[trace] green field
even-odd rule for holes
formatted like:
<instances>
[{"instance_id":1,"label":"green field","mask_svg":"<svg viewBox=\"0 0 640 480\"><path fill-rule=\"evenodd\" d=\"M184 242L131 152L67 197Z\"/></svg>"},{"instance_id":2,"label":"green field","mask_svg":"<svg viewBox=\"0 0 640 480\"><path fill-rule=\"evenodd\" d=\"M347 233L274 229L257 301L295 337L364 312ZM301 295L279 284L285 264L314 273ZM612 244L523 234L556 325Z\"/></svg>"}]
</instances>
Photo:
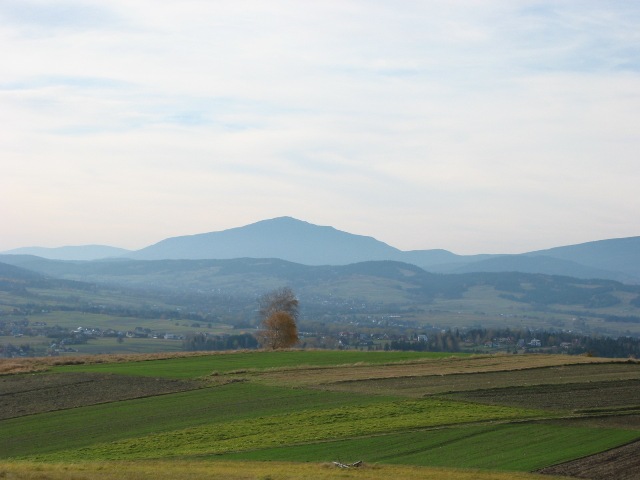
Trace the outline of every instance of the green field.
<instances>
[{"instance_id":1,"label":"green field","mask_svg":"<svg viewBox=\"0 0 640 480\"><path fill-rule=\"evenodd\" d=\"M117 341L117 338L96 338L85 344L72 345L77 351L77 355L84 355L107 354L152 353L160 351L167 352L176 352L183 351L182 342L178 340L171 340L148 338L125 338L121 343ZM75 356L67 353L65 356Z\"/></svg>"},{"instance_id":2,"label":"green field","mask_svg":"<svg viewBox=\"0 0 640 480\"><path fill-rule=\"evenodd\" d=\"M183 346L181 340L168 340L156 338L125 338L122 342L118 342L117 338L113 337L100 337L102 338L91 339L88 343L68 345L74 351L64 352L64 357L75 357L81 355L112 354L139 354L159 352L176 352L183 351ZM26 343L30 344L31 348L40 356L45 356L53 340L49 338L41 336L25 337L16 337L0 336L0 344L9 344L20 345Z\"/></svg>"},{"instance_id":3,"label":"green field","mask_svg":"<svg viewBox=\"0 0 640 480\"><path fill-rule=\"evenodd\" d=\"M464 354L438 353L427 352L339 351L318 351L289 351L275 352L253 351L216 354L167 360L158 360L113 364L94 364L58 367L56 371L108 372L129 375L153 376L177 378L195 378L216 373L238 372L240 373L288 367L353 365L362 363L379 364L426 359L432 359L468 356Z\"/></svg>"},{"instance_id":4,"label":"green field","mask_svg":"<svg viewBox=\"0 0 640 480\"><path fill-rule=\"evenodd\" d=\"M267 478L273 465L288 462L277 478L304 478L309 475L307 464L330 465L332 461L351 462L362 460L368 468L355 472L323 466L317 478L339 478L358 473L363 478L380 478L384 474L404 478L529 478L527 472L607 450L640 439L637 396L640 367L636 362L613 362L609 360L554 356L458 356L403 352L311 351L278 351L204 355L153 360L57 366L46 372L0 378L0 403L15 414L0 422L0 477L18 471L56 470L61 464L71 471L92 470L85 478L106 478L125 462L143 478L166 478L149 466L171 461L167 473L192 461L194 478L207 478L202 469L208 464L211 472L233 465L259 472L243 478ZM91 381L100 390L100 378L108 379L110 385L139 376L147 378L144 396L125 400L110 397L108 389L98 398L81 397ZM38 377L43 388L67 381L59 392L71 396L77 406L56 408L56 398L39 397L52 404L46 413L31 412L20 399L38 389ZM201 379L189 391L148 393L154 379ZM543 403L542 398L558 398Z\"/></svg>"},{"instance_id":5,"label":"green field","mask_svg":"<svg viewBox=\"0 0 640 480\"><path fill-rule=\"evenodd\" d=\"M552 425L527 424L523 425L501 425L468 426L442 429L422 430L414 432L374 436L358 439L251 451L223 455L228 459L269 461L273 460L310 462L322 459L358 458L373 459L382 463L430 466L455 466L461 468L519 471L531 471L547 465L569 460L590 453L596 453L617 444L623 444L638 438L638 432L611 429L579 428L558 428Z\"/></svg>"},{"instance_id":6,"label":"green field","mask_svg":"<svg viewBox=\"0 0 640 480\"><path fill-rule=\"evenodd\" d=\"M0 436L0 451L3 457L32 455L78 449L89 445L130 438L182 431L186 428L208 428L231 422L249 421L253 418L287 415L290 411L302 410L307 412L324 409L366 405L382 401L376 397L350 396L328 392L285 389L238 382L222 386L120 402L103 404L11 419L3 421ZM59 439L52 443L51 438Z\"/></svg>"},{"instance_id":7,"label":"green field","mask_svg":"<svg viewBox=\"0 0 640 480\"><path fill-rule=\"evenodd\" d=\"M338 406L324 405L320 408L310 408L294 404L281 413L266 413L260 408L255 408L247 418L232 419L233 415L225 416L223 421L216 421L215 416L204 425L174 428L170 431L143 435L137 430L132 438L97 443L81 448L76 438L71 446L57 444L56 451L38 458L50 461L108 460L129 460L212 455L266 448L283 445L295 445L330 441L342 438L354 438L409 429L424 428L473 422L501 421L535 417L537 412L505 407L480 406L435 400L370 402L365 400L355 405L349 405L354 400L345 396L345 404ZM66 418L60 418L49 428L60 433L65 432ZM112 431L113 425L105 423L104 430ZM381 461L375 456L369 456L368 461ZM123 419L130 418L128 412L121 412ZM96 429L103 430L98 416ZM267 396L264 400L270 403L271 399ZM289 403L285 397L281 403ZM45 427L41 424L36 431ZM140 428L146 428L147 421Z\"/></svg>"},{"instance_id":8,"label":"green field","mask_svg":"<svg viewBox=\"0 0 640 480\"><path fill-rule=\"evenodd\" d=\"M102 330L112 329L125 332L140 327L148 328L157 332L181 334L202 331L206 331L210 333L233 333L233 326L213 322L210 329L207 323L200 323L200 327L192 327L193 322L182 320L181 321L157 318L142 318L73 311L52 311L44 313L33 314L29 316L30 322L45 322L50 326L56 325L67 328L85 327L98 328Z\"/></svg>"}]
</instances>

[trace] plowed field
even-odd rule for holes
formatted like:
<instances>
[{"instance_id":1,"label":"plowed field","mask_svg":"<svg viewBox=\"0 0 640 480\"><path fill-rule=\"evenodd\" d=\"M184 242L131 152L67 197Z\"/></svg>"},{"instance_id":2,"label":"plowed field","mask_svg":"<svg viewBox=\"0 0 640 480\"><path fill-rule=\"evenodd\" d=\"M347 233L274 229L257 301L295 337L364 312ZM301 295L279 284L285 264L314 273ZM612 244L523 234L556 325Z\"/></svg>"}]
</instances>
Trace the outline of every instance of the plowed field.
<instances>
[{"instance_id":1,"label":"plowed field","mask_svg":"<svg viewBox=\"0 0 640 480\"><path fill-rule=\"evenodd\" d=\"M187 381L162 378L136 377L120 375L84 373L66 373L64 374L36 374L5 376L0 376L0 419L4 419L45 412L96 404L191 390L198 388L203 384L196 381Z\"/></svg>"},{"instance_id":2,"label":"plowed field","mask_svg":"<svg viewBox=\"0 0 640 480\"><path fill-rule=\"evenodd\" d=\"M539 471L539 473L567 476L585 479L598 480L636 480L640 479L640 440L628 445L573 461L546 468Z\"/></svg>"}]
</instances>

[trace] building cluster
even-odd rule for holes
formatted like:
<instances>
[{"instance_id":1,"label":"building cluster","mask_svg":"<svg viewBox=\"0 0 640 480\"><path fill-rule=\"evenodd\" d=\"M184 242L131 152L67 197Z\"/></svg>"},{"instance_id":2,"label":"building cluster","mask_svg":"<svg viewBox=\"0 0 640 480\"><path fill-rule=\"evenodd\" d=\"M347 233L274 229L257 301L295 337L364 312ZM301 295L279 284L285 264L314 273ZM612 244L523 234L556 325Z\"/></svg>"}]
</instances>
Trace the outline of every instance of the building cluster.
<instances>
[{"instance_id":1,"label":"building cluster","mask_svg":"<svg viewBox=\"0 0 640 480\"><path fill-rule=\"evenodd\" d=\"M184 335L169 333L159 333L147 328L139 327L126 331L111 329L102 329L94 327L87 327L65 328L58 325L48 325L45 321L31 322L27 319L21 319L8 321L0 320L0 337L13 337L13 341L0 343L0 358L10 358L30 356L34 355L33 346L29 344L28 339L32 337L45 337L50 339L46 354L53 355L78 351L75 346L87 343L90 339L103 338L114 338L123 340L127 338L160 338L172 340L184 340Z\"/></svg>"}]
</instances>

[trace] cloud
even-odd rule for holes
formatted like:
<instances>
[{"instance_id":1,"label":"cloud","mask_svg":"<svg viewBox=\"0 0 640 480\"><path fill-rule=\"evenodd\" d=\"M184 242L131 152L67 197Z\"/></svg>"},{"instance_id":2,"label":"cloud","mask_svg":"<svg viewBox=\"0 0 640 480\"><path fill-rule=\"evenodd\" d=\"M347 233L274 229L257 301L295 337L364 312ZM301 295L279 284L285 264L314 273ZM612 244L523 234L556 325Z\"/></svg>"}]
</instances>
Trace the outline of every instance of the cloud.
<instances>
[{"instance_id":1,"label":"cloud","mask_svg":"<svg viewBox=\"0 0 640 480\"><path fill-rule=\"evenodd\" d=\"M32 35L38 30L42 36L60 29L81 30L90 30L111 27L120 23L119 16L109 9L105 8L102 2L79 1L8 0L4 0L0 5L0 18L17 29L23 29Z\"/></svg>"},{"instance_id":2,"label":"cloud","mask_svg":"<svg viewBox=\"0 0 640 480\"><path fill-rule=\"evenodd\" d=\"M110 235L85 241L138 248L169 235L221 229L281 214L378 237L400 248L447 248L461 252L507 249L515 251L638 233L635 156L638 150L640 10L634 3L462 1L392 2L388 0L307 2L280 0L273 2L145 1L27 2L10 0L0 4L0 31L2 76L0 94L4 180L0 180L0 201L23 199L26 215L12 217L17 232L34 232L30 224L53 217L77 235ZM47 242L26 234L0 249ZM127 227L146 226L131 239Z\"/></svg>"}]
</instances>

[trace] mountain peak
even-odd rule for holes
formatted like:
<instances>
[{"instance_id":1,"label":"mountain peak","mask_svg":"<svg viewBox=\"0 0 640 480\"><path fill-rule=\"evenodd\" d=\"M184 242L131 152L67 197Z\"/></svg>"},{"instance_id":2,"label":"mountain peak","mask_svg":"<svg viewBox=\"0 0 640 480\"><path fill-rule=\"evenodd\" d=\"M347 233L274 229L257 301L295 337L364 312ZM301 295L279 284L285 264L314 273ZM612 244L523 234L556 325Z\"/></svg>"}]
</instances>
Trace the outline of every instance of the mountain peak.
<instances>
[{"instance_id":1,"label":"mountain peak","mask_svg":"<svg viewBox=\"0 0 640 480\"><path fill-rule=\"evenodd\" d=\"M278 227L303 228L323 228L327 229L336 230L334 227L328 226L324 226L316 225L306 221L302 220L289 216L274 217L276 218L262 220L245 226L246 227L237 227L240 228L246 228L259 225L261 226Z\"/></svg>"},{"instance_id":2,"label":"mountain peak","mask_svg":"<svg viewBox=\"0 0 640 480\"><path fill-rule=\"evenodd\" d=\"M226 259L247 257L260 258L277 258L308 265L338 265L370 260L383 260L394 259L400 252L396 249L371 237L351 234L328 226L320 226L288 216L282 216L222 231L170 238L133 253L129 257L141 259Z\"/></svg>"}]
</instances>

